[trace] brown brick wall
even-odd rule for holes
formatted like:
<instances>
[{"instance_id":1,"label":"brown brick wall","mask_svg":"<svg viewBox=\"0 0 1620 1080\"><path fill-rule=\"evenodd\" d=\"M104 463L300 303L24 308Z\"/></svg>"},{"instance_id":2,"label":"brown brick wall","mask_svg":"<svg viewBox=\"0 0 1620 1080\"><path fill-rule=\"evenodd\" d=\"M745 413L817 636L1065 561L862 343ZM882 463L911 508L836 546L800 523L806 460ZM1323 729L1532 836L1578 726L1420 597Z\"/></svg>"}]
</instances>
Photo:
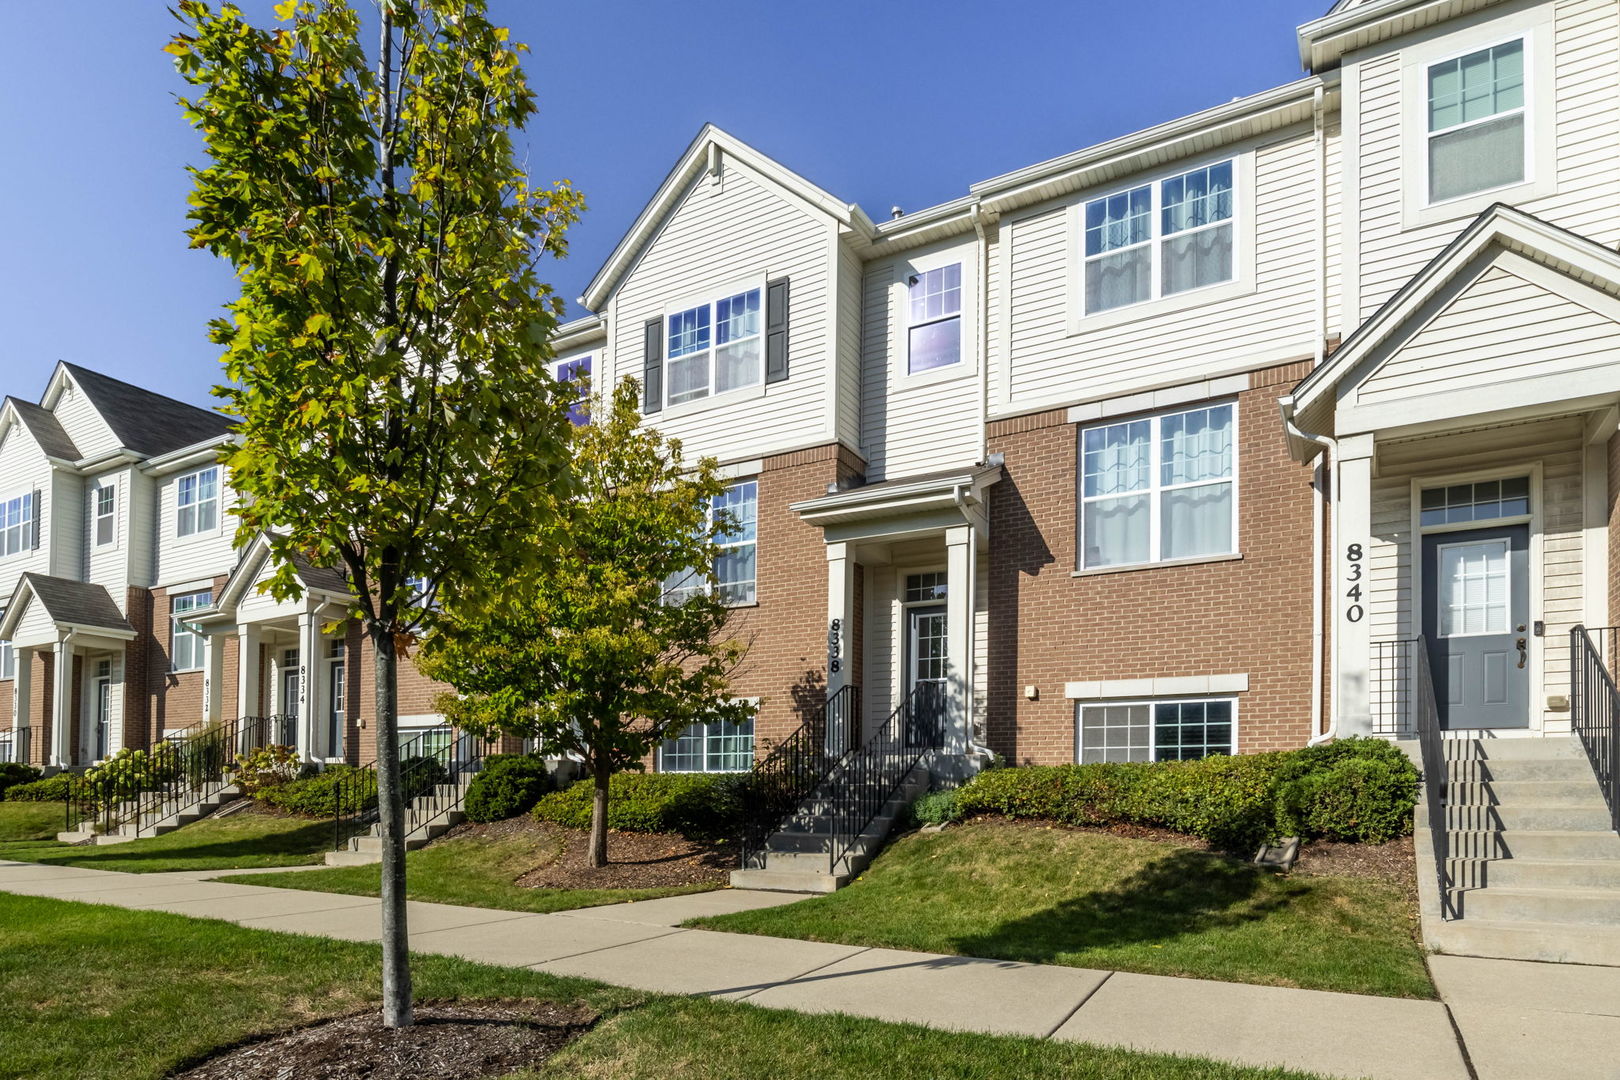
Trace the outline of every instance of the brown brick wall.
<instances>
[{"instance_id":1,"label":"brown brick wall","mask_svg":"<svg viewBox=\"0 0 1620 1080\"><path fill-rule=\"evenodd\" d=\"M1311 469L1289 460L1275 401L1305 373L1309 364L1293 364L1254 373L1239 400L1239 559L1075 577L1078 427L1060 410L999 421L990 426L990 451L1005 454L1005 478L990 491L991 511L988 735L991 747L1016 762L1056 763L1074 760L1074 703L1063 696L1066 681L1248 673L1249 687L1238 703L1239 751L1252 752L1300 745L1309 737L1311 652ZM1023 686L1038 686L1039 700L1024 700Z\"/></svg>"}]
</instances>

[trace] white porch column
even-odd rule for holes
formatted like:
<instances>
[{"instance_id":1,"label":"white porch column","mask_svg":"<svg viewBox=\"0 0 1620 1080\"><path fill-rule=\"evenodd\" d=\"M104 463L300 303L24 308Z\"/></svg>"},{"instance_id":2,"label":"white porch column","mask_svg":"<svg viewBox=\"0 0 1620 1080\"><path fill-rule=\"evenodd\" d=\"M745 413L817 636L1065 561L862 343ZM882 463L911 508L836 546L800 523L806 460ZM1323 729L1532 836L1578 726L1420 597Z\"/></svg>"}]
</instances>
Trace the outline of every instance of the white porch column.
<instances>
[{"instance_id":1,"label":"white porch column","mask_svg":"<svg viewBox=\"0 0 1620 1080\"><path fill-rule=\"evenodd\" d=\"M314 610L300 613L298 620L299 655L297 721L298 752L305 761L313 761L317 755L314 674L318 670L319 618Z\"/></svg>"},{"instance_id":2,"label":"white porch column","mask_svg":"<svg viewBox=\"0 0 1620 1080\"><path fill-rule=\"evenodd\" d=\"M259 699L261 684L260 659L260 634L255 626L240 623L237 627L238 645L238 691L237 698L240 714L244 716L254 716L273 711L269 709L261 709Z\"/></svg>"},{"instance_id":3,"label":"white porch column","mask_svg":"<svg viewBox=\"0 0 1620 1080\"><path fill-rule=\"evenodd\" d=\"M972 682L974 666L972 620L975 587L974 530L972 526L959 526L946 530L947 568L946 622L948 667L948 685L944 753L948 755L965 755L969 745L969 721L973 689Z\"/></svg>"},{"instance_id":4,"label":"white porch column","mask_svg":"<svg viewBox=\"0 0 1620 1080\"><path fill-rule=\"evenodd\" d=\"M856 566L850 544L840 542L826 544L828 575L828 613L826 694L829 700L851 683L854 660L852 653L854 620L860 617L854 606ZM826 734L828 748L836 752L848 748L848 712L840 709L836 714L829 713L829 728Z\"/></svg>"},{"instance_id":5,"label":"white porch column","mask_svg":"<svg viewBox=\"0 0 1620 1080\"><path fill-rule=\"evenodd\" d=\"M1371 487L1374 442L1372 434L1345 437L1339 444L1338 480L1333 506L1336 528L1337 550L1331 552L1334 624L1332 629L1335 663L1333 704L1338 736L1372 735L1373 726L1370 705L1371 641L1367 614L1370 589Z\"/></svg>"},{"instance_id":6,"label":"white porch column","mask_svg":"<svg viewBox=\"0 0 1620 1080\"><path fill-rule=\"evenodd\" d=\"M1609 554L1608 515L1608 439L1616 432L1617 410L1610 408L1589 419L1586 427L1583 469L1583 571L1582 588L1583 602L1582 621L1588 627L1612 626L1608 592ZM1568 688L1546 686L1547 695L1568 695Z\"/></svg>"},{"instance_id":7,"label":"white porch column","mask_svg":"<svg viewBox=\"0 0 1620 1080\"><path fill-rule=\"evenodd\" d=\"M72 680L73 657L71 645L72 634L61 635L53 647L53 691L51 717L51 744L48 764L61 768L67 768L74 764L72 757Z\"/></svg>"},{"instance_id":8,"label":"white porch column","mask_svg":"<svg viewBox=\"0 0 1620 1080\"><path fill-rule=\"evenodd\" d=\"M202 635L203 656L202 661L203 682L202 697L202 719L207 725L221 721L223 709L223 667L224 645L223 633L210 629Z\"/></svg>"},{"instance_id":9,"label":"white porch column","mask_svg":"<svg viewBox=\"0 0 1620 1080\"><path fill-rule=\"evenodd\" d=\"M31 731L32 675L33 649L16 648L14 652L15 662L15 676L13 686L13 750L17 761L30 764L37 748L31 745L35 734Z\"/></svg>"}]
</instances>

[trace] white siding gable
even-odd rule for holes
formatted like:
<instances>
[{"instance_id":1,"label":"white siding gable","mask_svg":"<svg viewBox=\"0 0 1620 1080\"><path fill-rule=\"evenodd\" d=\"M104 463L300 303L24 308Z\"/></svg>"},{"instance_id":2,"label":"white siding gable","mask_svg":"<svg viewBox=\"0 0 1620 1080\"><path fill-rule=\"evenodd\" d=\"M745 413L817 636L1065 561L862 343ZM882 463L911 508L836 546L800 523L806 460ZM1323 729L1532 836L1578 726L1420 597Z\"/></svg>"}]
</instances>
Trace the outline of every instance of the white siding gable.
<instances>
[{"instance_id":1,"label":"white siding gable","mask_svg":"<svg viewBox=\"0 0 1620 1080\"><path fill-rule=\"evenodd\" d=\"M64 375L61 388L51 410L84 459L94 458L119 449L119 441L108 424L73 380L71 375Z\"/></svg>"},{"instance_id":2,"label":"white siding gable","mask_svg":"<svg viewBox=\"0 0 1620 1080\"><path fill-rule=\"evenodd\" d=\"M34 510L38 524L39 548L25 547L21 553L0 557L0 596L8 595L22 572L50 573L51 511L54 504L52 485L53 471L33 436L22 423L12 423L0 443L0 501L37 492L40 504Z\"/></svg>"}]
</instances>

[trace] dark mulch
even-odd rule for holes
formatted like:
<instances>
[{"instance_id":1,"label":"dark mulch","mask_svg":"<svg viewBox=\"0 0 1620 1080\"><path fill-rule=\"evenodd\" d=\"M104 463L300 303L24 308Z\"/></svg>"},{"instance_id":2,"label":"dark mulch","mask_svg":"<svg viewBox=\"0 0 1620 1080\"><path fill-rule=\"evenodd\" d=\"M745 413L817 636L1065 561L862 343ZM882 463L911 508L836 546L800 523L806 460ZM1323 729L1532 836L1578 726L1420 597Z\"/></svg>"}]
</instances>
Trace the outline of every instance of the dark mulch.
<instances>
[{"instance_id":1,"label":"dark mulch","mask_svg":"<svg viewBox=\"0 0 1620 1080\"><path fill-rule=\"evenodd\" d=\"M454 1080L499 1076L541 1063L596 1022L597 1016L587 1010L534 1001L422 1002L416 1009L416 1025L401 1029L385 1029L376 1009L238 1045L172 1076L179 1080Z\"/></svg>"},{"instance_id":2,"label":"dark mulch","mask_svg":"<svg viewBox=\"0 0 1620 1080\"><path fill-rule=\"evenodd\" d=\"M1293 872L1298 874L1363 878L1382 881L1416 891L1416 862L1412 836L1407 836L1381 844L1355 844L1318 841L1304 844Z\"/></svg>"},{"instance_id":3,"label":"dark mulch","mask_svg":"<svg viewBox=\"0 0 1620 1080\"><path fill-rule=\"evenodd\" d=\"M562 843L559 858L520 877L515 884L524 887L564 889L610 889L660 888L699 884L725 884L738 864L735 850L731 845L718 846L699 843L674 834L610 832L608 836L608 866L594 869L588 865L589 830L574 830L526 819L535 829L548 831Z\"/></svg>"}]
</instances>

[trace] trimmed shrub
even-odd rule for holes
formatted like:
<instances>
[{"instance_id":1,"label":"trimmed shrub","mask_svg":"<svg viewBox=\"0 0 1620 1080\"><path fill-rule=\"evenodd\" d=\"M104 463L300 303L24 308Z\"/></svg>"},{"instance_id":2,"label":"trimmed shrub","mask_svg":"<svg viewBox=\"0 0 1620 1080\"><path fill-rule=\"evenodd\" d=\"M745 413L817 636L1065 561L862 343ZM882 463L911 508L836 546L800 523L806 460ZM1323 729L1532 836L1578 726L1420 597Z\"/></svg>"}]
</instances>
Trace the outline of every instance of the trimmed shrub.
<instances>
[{"instance_id":1,"label":"trimmed shrub","mask_svg":"<svg viewBox=\"0 0 1620 1080\"><path fill-rule=\"evenodd\" d=\"M483 766L470 783L465 799L465 810L469 819L475 822L489 822L511 818L529 811L541 797L551 790L552 780L544 759L533 755L490 755L484 759Z\"/></svg>"},{"instance_id":2,"label":"trimmed shrub","mask_svg":"<svg viewBox=\"0 0 1620 1080\"><path fill-rule=\"evenodd\" d=\"M256 797L266 803L292 813L310 816L331 817L336 813L340 794L346 809L352 810L376 801L376 773L344 764L333 764L314 776L260 789Z\"/></svg>"},{"instance_id":3,"label":"trimmed shrub","mask_svg":"<svg viewBox=\"0 0 1620 1080\"><path fill-rule=\"evenodd\" d=\"M288 745L273 745L254 749L247 753L237 753L233 765L227 767L248 796L256 795L261 789L283 785L296 779L301 771L301 764L295 747Z\"/></svg>"},{"instance_id":4,"label":"trimmed shrub","mask_svg":"<svg viewBox=\"0 0 1620 1080\"><path fill-rule=\"evenodd\" d=\"M910 827L920 827L926 825L940 825L960 820L963 815L957 803L957 793L955 789L927 792L915 800L906 808L906 819Z\"/></svg>"},{"instance_id":5,"label":"trimmed shrub","mask_svg":"<svg viewBox=\"0 0 1620 1080\"><path fill-rule=\"evenodd\" d=\"M71 775L62 771L47 778L15 785L9 788L6 793L6 800L16 802L26 801L43 802L66 801Z\"/></svg>"},{"instance_id":6,"label":"trimmed shrub","mask_svg":"<svg viewBox=\"0 0 1620 1080\"><path fill-rule=\"evenodd\" d=\"M708 841L734 836L741 823L742 789L748 774L652 773L618 773L611 778L609 786L608 826L613 830L635 832L674 832L693 840ZM589 828L594 790L593 780L586 779L541 797L532 811L538 819L571 828Z\"/></svg>"},{"instance_id":7,"label":"trimmed shrub","mask_svg":"<svg viewBox=\"0 0 1620 1080\"><path fill-rule=\"evenodd\" d=\"M1158 827L1199 837L1224 851L1247 852L1282 835L1377 843L1410 832L1418 774L1401 750L1379 739L1349 739L1323 746L1254 755L1216 756L1195 761L1021 767L984 771L956 793L956 806L963 815L987 814L1046 819L1075 826L1126 823Z\"/></svg>"},{"instance_id":8,"label":"trimmed shrub","mask_svg":"<svg viewBox=\"0 0 1620 1080\"><path fill-rule=\"evenodd\" d=\"M0 799L4 799L7 791L13 787L38 781L42 775L41 769L19 762L0 762Z\"/></svg>"}]
</instances>

